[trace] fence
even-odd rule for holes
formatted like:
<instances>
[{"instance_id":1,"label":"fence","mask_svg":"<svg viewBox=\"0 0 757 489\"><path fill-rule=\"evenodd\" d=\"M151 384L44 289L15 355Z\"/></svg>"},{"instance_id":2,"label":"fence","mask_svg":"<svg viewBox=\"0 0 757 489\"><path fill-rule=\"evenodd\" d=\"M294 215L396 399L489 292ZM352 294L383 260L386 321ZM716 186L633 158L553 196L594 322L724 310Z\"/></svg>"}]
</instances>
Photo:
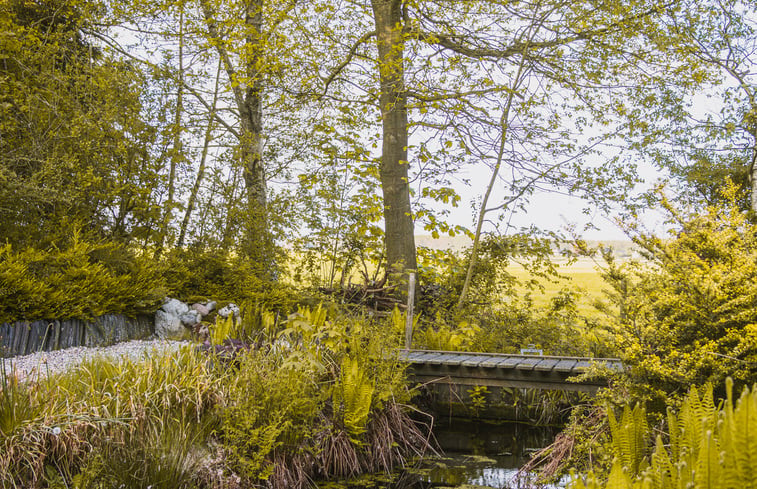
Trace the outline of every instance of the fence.
<instances>
[{"instance_id":1,"label":"fence","mask_svg":"<svg viewBox=\"0 0 757 489\"><path fill-rule=\"evenodd\" d=\"M108 314L89 320L69 319L60 321L52 320L21 321L0 324L0 357L22 355L42 351L48 351L78 346L105 346L128 340L146 338L154 334L154 316L144 315L134 318L129 318L122 315Z\"/></svg>"}]
</instances>

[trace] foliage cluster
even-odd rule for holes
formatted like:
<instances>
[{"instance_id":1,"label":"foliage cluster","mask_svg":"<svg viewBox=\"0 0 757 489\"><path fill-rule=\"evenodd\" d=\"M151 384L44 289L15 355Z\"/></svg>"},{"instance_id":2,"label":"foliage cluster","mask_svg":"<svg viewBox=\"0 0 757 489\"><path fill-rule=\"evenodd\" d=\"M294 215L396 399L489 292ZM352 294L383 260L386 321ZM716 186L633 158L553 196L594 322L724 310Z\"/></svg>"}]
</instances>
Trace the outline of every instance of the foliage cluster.
<instances>
[{"instance_id":1,"label":"foliage cluster","mask_svg":"<svg viewBox=\"0 0 757 489\"><path fill-rule=\"evenodd\" d=\"M644 260L619 263L610 260L605 276L613 288L609 298L615 307L608 311L616 329L619 349L629 369L629 380L635 395L648 399L662 400L671 395L681 394L691 385L722 385L725 378L730 376L740 385L748 385L756 381L754 365L757 360L757 313L754 306L757 302L757 225L738 208L735 191L732 186L726 204L709 206L700 213L686 213L666 204L674 231L669 240L641 234L635 240L644 254Z\"/></svg>"},{"instance_id":2,"label":"foliage cluster","mask_svg":"<svg viewBox=\"0 0 757 489\"><path fill-rule=\"evenodd\" d=\"M120 313L132 316L144 312L153 311L166 292L161 271L150 259L112 242L97 243L81 239L76 234L68 244L60 249L54 248L44 251L31 248L15 251L10 244L0 247L0 322L9 322L21 319L52 319L89 318L108 313Z\"/></svg>"},{"instance_id":3,"label":"foliage cluster","mask_svg":"<svg viewBox=\"0 0 757 489\"><path fill-rule=\"evenodd\" d=\"M755 463L757 459L757 385L750 390L747 386L737 400L733 395L733 381L729 378L725 383L726 400L720 405L715 403L711 387L691 389L678 410L668 409L667 430L662 434L649 428L644 409L639 405L633 408L626 406L620 419L610 416L611 434L610 448L615 457L606 480L590 472L586 477L574 477L574 481L568 486L572 489L631 488L658 489L692 487L711 488L734 488L754 487L757 482Z\"/></svg>"},{"instance_id":4,"label":"foliage cluster","mask_svg":"<svg viewBox=\"0 0 757 489\"><path fill-rule=\"evenodd\" d=\"M545 303L536 303L533 294L543 289L543 281L557 281L564 278L554 258L556 237L524 233L507 237L486 237L482 243L469 291L470 302L459 308L456 303L463 285L467 256L449 252L421 251L421 276L422 284L418 310L421 316L414 338L414 347L430 349L516 353L532 344L543 350L545 354L606 357L615 355L612 331L579 309L580 292L573 287L565 286ZM523 267L524 274L516 275L507 269L514 264Z\"/></svg>"},{"instance_id":5,"label":"foliage cluster","mask_svg":"<svg viewBox=\"0 0 757 489\"><path fill-rule=\"evenodd\" d=\"M400 405L408 399L402 364L383 354L400 340L384 325L320 309L304 309L277 324L271 313L262 312L268 331L249 328L223 326L234 335L247 330L246 341L263 336L274 339L251 351L240 350L235 358L207 356L189 345L176 352L154 351L141 359L91 360L66 373L21 382L13 374L0 378L0 482L3 487L135 488L228 487L308 487L313 479L352 476L364 471L387 470L428 446L427 437Z\"/></svg>"},{"instance_id":6,"label":"foliage cluster","mask_svg":"<svg viewBox=\"0 0 757 489\"><path fill-rule=\"evenodd\" d=\"M145 89L146 76L127 63L108 57L83 34L92 24L99 7L93 3L58 0L43 2L4 0L0 5L0 43L2 55L0 66L0 221L0 239L21 248L30 246L44 249L67 235L71 227L82 226L89 232L121 242L132 237L147 238L161 213L151 190L160 166L151 153L158 135L156 129L142 118L145 104L150 98Z\"/></svg>"},{"instance_id":7,"label":"foliage cluster","mask_svg":"<svg viewBox=\"0 0 757 489\"><path fill-rule=\"evenodd\" d=\"M162 258L161 265L168 289L173 296L182 298L188 301L203 300L232 301L238 303L258 304L266 309L278 311L290 311L296 306L296 297L293 287L280 282L274 286L264 277L266 273L261 269L261 265L243 256L221 249L211 249L197 245L189 247L173 249Z\"/></svg>"}]
</instances>

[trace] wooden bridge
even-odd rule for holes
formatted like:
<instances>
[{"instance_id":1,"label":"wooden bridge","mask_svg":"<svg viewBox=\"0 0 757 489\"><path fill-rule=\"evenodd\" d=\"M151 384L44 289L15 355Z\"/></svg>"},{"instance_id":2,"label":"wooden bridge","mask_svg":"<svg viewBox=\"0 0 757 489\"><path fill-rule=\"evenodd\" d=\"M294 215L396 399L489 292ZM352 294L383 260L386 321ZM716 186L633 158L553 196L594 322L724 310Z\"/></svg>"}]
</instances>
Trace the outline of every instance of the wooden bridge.
<instances>
[{"instance_id":1,"label":"wooden bridge","mask_svg":"<svg viewBox=\"0 0 757 489\"><path fill-rule=\"evenodd\" d=\"M619 359L611 358L594 358L507 354L417 350L400 350L399 359L410 363L409 371L411 380L420 383L437 383L457 385L543 389L578 391L594 393L601 387L606 386L606 381L600 378L577 382L571 382L566 379L585 373L593 364L614 371L621 371L624 367Z\"/></svg>"}]
</instances>

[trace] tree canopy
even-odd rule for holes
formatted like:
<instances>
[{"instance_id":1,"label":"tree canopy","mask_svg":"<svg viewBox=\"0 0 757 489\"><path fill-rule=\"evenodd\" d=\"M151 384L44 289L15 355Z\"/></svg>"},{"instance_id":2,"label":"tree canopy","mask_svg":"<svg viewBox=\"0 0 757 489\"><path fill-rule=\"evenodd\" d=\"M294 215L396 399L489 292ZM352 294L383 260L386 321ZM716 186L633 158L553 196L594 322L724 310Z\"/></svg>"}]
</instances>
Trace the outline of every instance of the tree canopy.
<instances>
[{"instance_id":1,"label":"tree canopy","mask_svg":"<svg viewBox=\"0 0 757 489\"><path fill-rule=\"evenodd\" d=\"M247 257L265 280L276 279L285 249L332 261L331 282L360 264L367 279L366 259L392 272L388 280L401 285L405 272L418 269L414 236L420 228L429 233L512 234L509 218L543 190L583 197L589 206L639 205L628 197L639 180L638 167L655 165L681 184L680 196L715 201L723 174L742 187L744 207L754 208L754 6L741 0L652 2L478 1L376 0L369 2L164 1L157 4L122 0L52 0L36 2L2 2L0 209L2 239L16 246L50 246L74 227L97 237L151 250L155 256L187 247L214 248ZM469 224L449 223L445 214L460 203L461 185L469 185L482 197ZM720 111L697 114L700 92L717 101ZM468 269L475 269L475 250Z\"/></svg>"}]
</instances>

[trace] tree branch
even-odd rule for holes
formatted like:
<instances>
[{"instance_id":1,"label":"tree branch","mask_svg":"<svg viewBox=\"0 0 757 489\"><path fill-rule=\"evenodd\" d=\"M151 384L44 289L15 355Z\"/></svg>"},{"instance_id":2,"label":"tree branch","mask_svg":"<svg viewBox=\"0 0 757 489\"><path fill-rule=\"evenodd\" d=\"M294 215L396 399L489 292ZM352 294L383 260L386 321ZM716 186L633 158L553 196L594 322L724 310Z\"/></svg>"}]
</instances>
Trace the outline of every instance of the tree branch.
<instances>
[{"instance_id":1,"label":"tree branch","mask_svg":"<svg viewBox=\"0 0 757 489\"><path fill-rule=\"evenodd\" d=\"M360 46L376 35L376 31L372 31L367 33L366 33L357 40L351 47L348 52L347 56L343 62L341 63L325 78L324 83L323 92L317 97L320 99L327 93L330 85L335 79L349 64L356 55Z\"/></svg>"}]
</instances>

